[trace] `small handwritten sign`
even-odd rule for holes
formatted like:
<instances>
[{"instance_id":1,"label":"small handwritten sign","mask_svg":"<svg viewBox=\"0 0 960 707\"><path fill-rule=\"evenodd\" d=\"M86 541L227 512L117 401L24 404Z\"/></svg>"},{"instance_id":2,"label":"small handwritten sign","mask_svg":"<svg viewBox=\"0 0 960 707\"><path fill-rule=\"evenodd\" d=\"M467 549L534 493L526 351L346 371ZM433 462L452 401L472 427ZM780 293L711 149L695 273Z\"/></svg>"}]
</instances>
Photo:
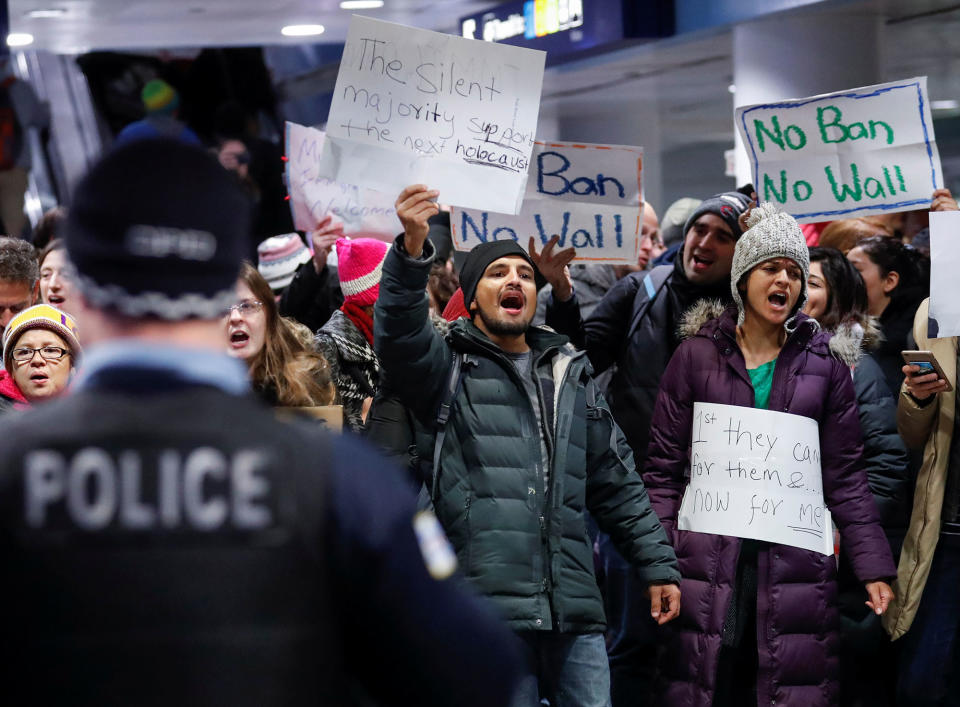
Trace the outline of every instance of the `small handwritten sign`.
<instances>
[{"instance_id":1,"label":"small handwritten sign","mask_svg":"<svg viewBox=\"0 0 960 707\"><path fill-rule=\"evenodd\" d=\"M306 231L314 229L322 219L331 213L343 226L344 235L351 237L369 237L392 241L402 228L394 205L396 197L354 185L337 183L320 175L320 155L326 138L323 131L287 121L285 133L286 157L286 176L295 228Z\"/></svg>"},{"instance_id":2,"label":"small handwritten sign","mask_svg":"<svg viewBox=\"0 0 960 707\"><path fill-rule=\"evenodd\" d=\"M396 196L409 184L422 183L438 189L443 203L515 214L519 211L536 130L545 59L544 52L464 38L356 16L352 16L326 128L327 138L322 155L322 175L341 183L357 184Z\"/></svg>"},{"instance_id":3,"label":"small handwritten sign","mask_svg":"<svg viewBox=\"0 0 960 707\"><path fill-rule=\"evenodd\" d=\"M932 191L944 185L924 77L905 80L807 98L737 108L735 121L752 163L753 177L759 199L777 204L800 221L817 221L929 207Z\"/></svg>"},{"instance_id":4,"label":"small handwritten sign","mask_svg":"<svg viewBox=\"0 0 960 707\"><path fill-rule=\"evenodd\" d=\"M559 236L558 248L572 246L577 249L577 260L588 262L636 264L638 253L643 202L642 189L642 148L613 145L537 142L532 154L531 167L520 215L513 215L459 208L452 209L451 224L454 245L459 250L470 250L481 243L493 240L517 240L525 246L531 235L543 246L553 235Z\"/></svg>"},{"instance_id":5,"label":"small handwritten sign","mask_svg":"<svg viewBox=\"0 0 960 707\"><path fill-rule=\"evenodd\" d=\"M828 555L833 554L833 533L831 517L823 499L818 423L812 419L790 414L736 406L697 402L695 406L692 436L690 478L679 512L678 529L748 538L799 547Z\"/></svg>"}]
</instances>

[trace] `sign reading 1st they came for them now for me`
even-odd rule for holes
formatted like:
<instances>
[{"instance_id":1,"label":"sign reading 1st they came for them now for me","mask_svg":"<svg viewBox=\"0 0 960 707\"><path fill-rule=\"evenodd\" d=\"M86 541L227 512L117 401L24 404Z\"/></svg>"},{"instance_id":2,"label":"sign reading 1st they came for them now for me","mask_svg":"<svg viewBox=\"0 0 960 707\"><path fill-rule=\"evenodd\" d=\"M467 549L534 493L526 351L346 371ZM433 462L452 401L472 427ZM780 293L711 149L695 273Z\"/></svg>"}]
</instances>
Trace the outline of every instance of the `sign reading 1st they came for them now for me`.
<instances>
[{"instance_id":1,"label":"sign reading 1st they came for them now for me","mask_svg":"<svg viewBox=\"0 0 960 707\"><path fill-rule=\"evenodd\" d=\"M515 214L519 212L536 132L545 60L545 52L470 39L354 16L350 23L327 123L320 175L338 183L358 185L396 196L407 185L420 183L439 189L441 203Z\"/></svg>"},{"instance_id":2,"label":"sign reading 1st they came for them now for me","mask_svg":"<svg viewBox=\"0 0 960 707\"><path fill-rule=\"evenodd\" d=\"M944 185L924 77L801 99L741 107L736 110L736 124L751 162L754 183L760 202L772 202L801 221L821 221L929 207L932 192Z\"/></svg>"},{"instance_id":3,"label":"sign reading 1st they came for them now for me","mask_svg":"<svg viewBox=\"0 0 960 707\"><path fill-rule=\"evenodd\" d=\"M819 426L815 420L791 414L736 406L697 402L694 407L689 484L684 495L678 517L678 529L753 539L798 547L828 555L833 554L834 542L831 515L824 502L820 459Z\"/></svg>"}]
</instances>

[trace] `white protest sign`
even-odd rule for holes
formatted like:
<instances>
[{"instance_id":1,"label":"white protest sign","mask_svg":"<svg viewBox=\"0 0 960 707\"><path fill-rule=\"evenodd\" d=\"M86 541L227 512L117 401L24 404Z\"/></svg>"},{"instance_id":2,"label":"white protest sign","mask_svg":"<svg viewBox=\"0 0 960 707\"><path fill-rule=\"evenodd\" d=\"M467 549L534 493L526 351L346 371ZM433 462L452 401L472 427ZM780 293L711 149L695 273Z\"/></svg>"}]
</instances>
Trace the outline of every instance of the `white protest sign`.
<instances>
[{"instance_id":1,"label":"white protest sign","mask_svg":"<svg viewBox=\"0 0 960 707\"><path fill-rule=\"evenodd\" d=\"M834 541L831 517L823 499L818 423L812 419L790 414L736 406L697 402L694 407L691 453L690 480L679 511L678 529L748 538L799 547L828 555L833 554Z\"/></svg>"},{"instance_id":2,"label":"white protest sign","mask_svg":"<svg viewBox=\"0 0 960 707\"><path fill-rule=\"evenodd\" d=\"M957 280L957 274L960 270L960 211L946 211L944 212L931 212L929 216L931 267L929 318L929 328L928 335L932 338L940 338L960 336L960 287Z\"/></svg>"},{"instance_id":3,"label":"white protest sign","mask_svg":"<svg viewBox=\"0 0 960 707\"><path fill-rule=\"evenodd\" d=\"M453 36L353 15L348 33L326 128L322 175L342 183L357 184L396 196L406 186L421 182L439 190L441 203L515 213L519 211L536 130L545 59L545 52Z\"/></svg>"},{"instance_id":4,"label":"white protest sign","mask_svg":"<svg viewBox=\"0 0 960 707\"><path fill-rule=\"evenodd\" d=\"M587 262L636 264L642 218L642 148L628 146L537 142L531 160L531 166L520 215L456 208L451 210L451 231L455 248L466 251L488 240L518 240L525 248L530 236L534 236L542 247L554 234L559 236L558 248L572 246L577 249L577 260Z\"/></svg>"},{"instance_id":5,"label":"white protest sign","mask_svg":"<svg viewBox=\"0 0 960 707\"><path fill-rule=\"evenodd\" d=\"M774 203L801 221L819 221L924 208L930 205L932 192L944 184L926 89L926 76L912 79L807 98L737 108L735 121L750 159L754 183L760 201Z\"/></svg>"},{"instance_id":6,"label":"white protest sign","mask_svg":"<svg viewBox=\"0 0 960 707\"><path fill-rule=\"evenodd\" d=\"M344 235L351 237L369 237L392 241L402 229L394 204L395 197L358 186L337 183L320 175L319 159L325 139L324 131L287 122L285 132L286 157L286 177L295 228L306 231L314 229L321 220L331 213L343 224Z\"/></svg>"}]
</instances>

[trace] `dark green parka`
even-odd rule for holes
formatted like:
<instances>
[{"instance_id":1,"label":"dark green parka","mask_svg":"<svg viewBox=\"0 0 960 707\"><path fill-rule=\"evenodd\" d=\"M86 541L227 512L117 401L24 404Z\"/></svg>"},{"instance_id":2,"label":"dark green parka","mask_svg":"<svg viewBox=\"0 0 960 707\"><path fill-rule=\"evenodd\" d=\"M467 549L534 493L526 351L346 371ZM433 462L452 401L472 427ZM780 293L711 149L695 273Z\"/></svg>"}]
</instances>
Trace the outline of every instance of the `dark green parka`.
<instances>
[{"instance_id":1,"label":"dark green parka","mask_svg":"<svg viewBox=\"0 0 960 707\"><path fill-rule=\"evenodd\" d=\"M566 338L546 329L532 328L527 333L541 400L553 400L552 410L540 411L549 424L550 471L547 488L538 469L541 459L540 436L534 411L513 363L472 323L460 319L443 339L429 322L426 289L433 248L427 241L421 259L410 258L402 248L402 235L387 255L375 313L375 346L392 388L422 424L418 442L420 458L432 460L436 413L450 378L452 356L463 354L461 383L451 409L432 498L438 517L455 549L464 575L484 594L493 600L514 630L552 630L577 633L602 631L605 627L602 603L594 575L592 549L585 527L584 512L587 508L648 583L679 583L675 555L653 511L625 440L599 395L588 405L589 364L584 353L575 351Z\"/></svg>"}]
</instances>

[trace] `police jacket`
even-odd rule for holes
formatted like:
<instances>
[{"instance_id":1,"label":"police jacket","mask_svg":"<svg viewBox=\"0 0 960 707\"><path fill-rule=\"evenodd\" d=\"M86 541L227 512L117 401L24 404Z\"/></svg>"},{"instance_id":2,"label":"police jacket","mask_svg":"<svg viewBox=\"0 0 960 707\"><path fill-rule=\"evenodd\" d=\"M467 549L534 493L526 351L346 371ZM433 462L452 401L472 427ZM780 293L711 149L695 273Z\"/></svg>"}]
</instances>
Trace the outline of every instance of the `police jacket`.
<instances>
[{"instance_id":1,"label":"police jacket","mask_svg":"<svg viewBox=\"0 0 960 707\"><path fill-rule=\"evenodd\" d=\"M547 486L541 473L540 427L530 399L513 363L475 326L465 319L455 322L444 340L429 322L425 292L433 247L425 243L423 258L413 259L402 250L400 238L386 256L374 320L376 348L394 391L427 426L419 441L421 459L433 457L435 429L428 427L448 384L452 355L463 356L462 375L430 486L437 515L453 544L466 577L495 604L514 630L556 630L575 633L602 631L606 622L593 568L592 545L585 531L584 511L588 509L647 583L679 582L673 549L651 508L628 446L601 396L590 401L590 369L585 354L575 351L565 337L534 327L527 332L551 452Z\"/></svg>"},{"instance_id":2,"label":"police jacket","mask_svg":"<svg viewBox=\"0 0 960 707\"><path fill-rule=\"evenodd\" d=\"M355 441L327 436L315 427L281 423L252 397L186 379L175 371L120 365L101 369L71 396L19 415L5 415L0 433L0 619L4 634L0 656L5 704L148 705L350 705L358 685L385 704L507 704L517 669L513 637L479 601L464 593L443 552L444 539L427 517L415 518L415 498L382 460Z\"/></svg>"}]
</instances>

